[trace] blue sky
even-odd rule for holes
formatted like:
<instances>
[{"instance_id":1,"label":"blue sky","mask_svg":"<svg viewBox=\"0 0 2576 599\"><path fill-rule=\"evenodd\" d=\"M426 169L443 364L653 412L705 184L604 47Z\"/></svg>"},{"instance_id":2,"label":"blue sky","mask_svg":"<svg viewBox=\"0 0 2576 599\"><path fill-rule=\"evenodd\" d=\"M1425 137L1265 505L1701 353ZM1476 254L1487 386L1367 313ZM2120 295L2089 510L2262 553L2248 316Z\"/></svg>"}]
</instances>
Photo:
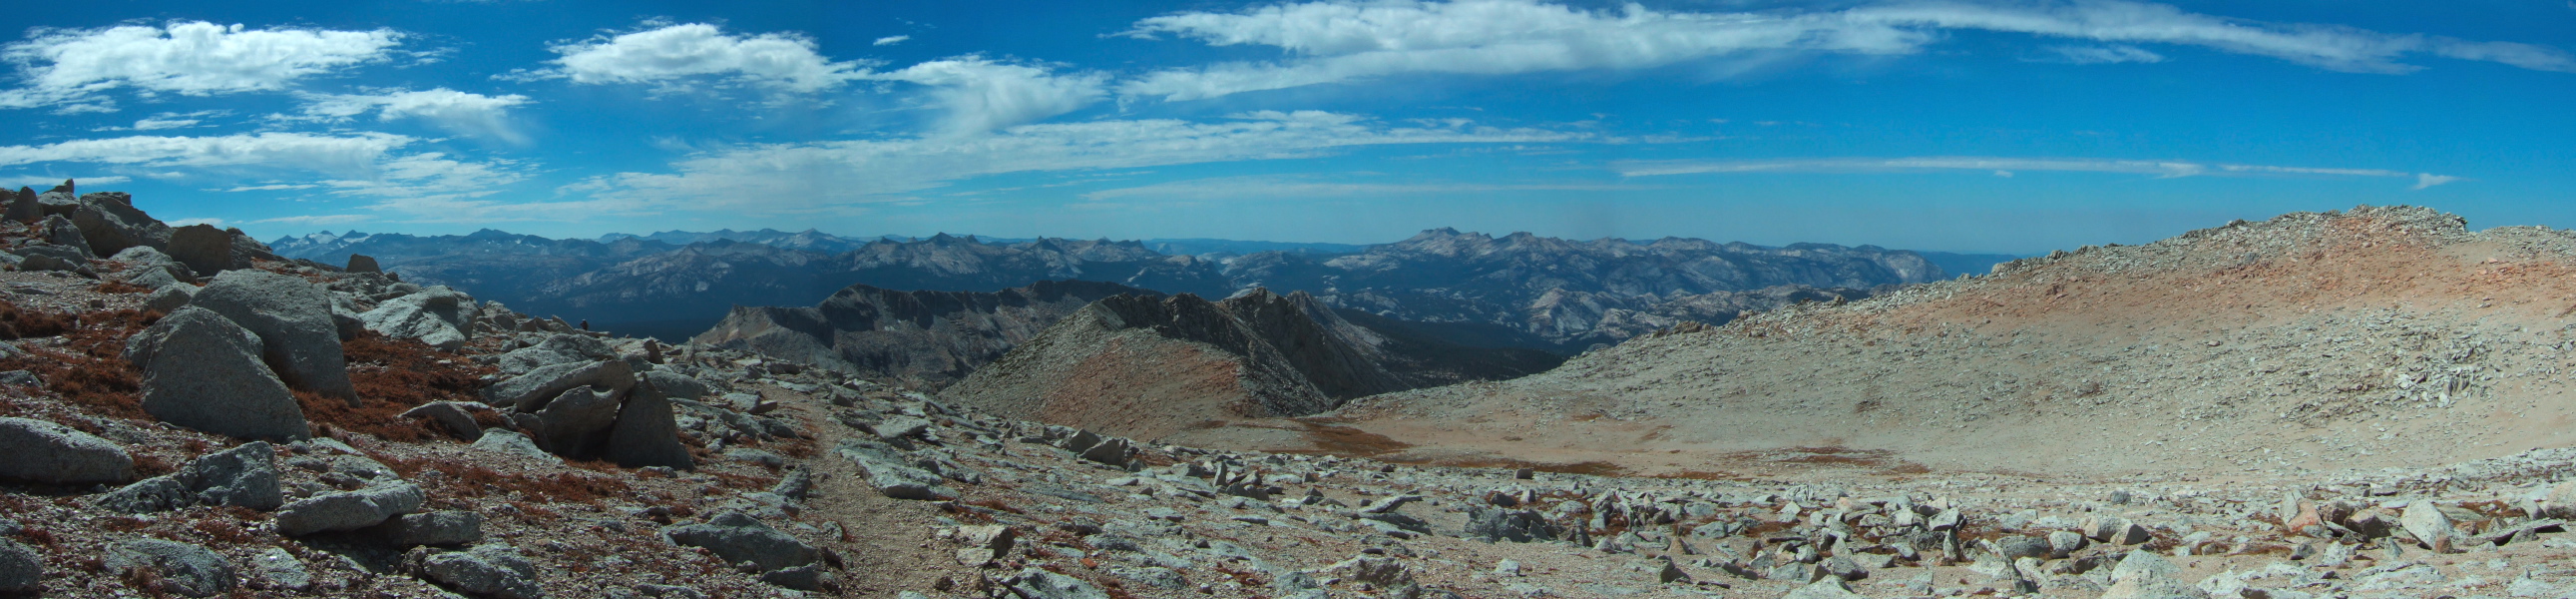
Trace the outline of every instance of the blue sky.
<instances>
[{"instance_id":1,"label":"blue sky","mask_svg":"<svg viewBox=\"0 0 2576 599\"><path fill-rule=\"evenodd\" d=\"M0 181L14 186L77 175L86 190L127 190L154 216L238 226L264 238L327 229L451 234L487 227L552 236L761 227L858 235L968 232L1011 237L1209 237L1378 243L1437 226L1582 238L1686 236L1771 244L1811 241L1959 251L2037 252L2094 243L2146 241L2235 219L2372 204L2422 204L2464 214L2477 227L2527 223L2576 228L2575 3L2561 1L2172 3L1995 1L1558 3L1529 0L1119 3L459 2L391 0L225 6L172 2L23 3L10 12L29 28L0 45Z\"/></svg>"}]
</instances>

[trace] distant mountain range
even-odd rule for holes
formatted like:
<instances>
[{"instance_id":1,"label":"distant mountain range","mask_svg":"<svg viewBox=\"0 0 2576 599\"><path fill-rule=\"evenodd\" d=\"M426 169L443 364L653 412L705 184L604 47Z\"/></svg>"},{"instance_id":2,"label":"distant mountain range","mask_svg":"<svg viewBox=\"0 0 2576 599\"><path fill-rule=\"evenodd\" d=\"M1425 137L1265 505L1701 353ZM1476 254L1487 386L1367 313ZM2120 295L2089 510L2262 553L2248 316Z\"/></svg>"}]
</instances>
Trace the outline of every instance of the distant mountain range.
<instances>
[{"instance_id":1,"label":"distant mountain range","mask_svg":"<svg viewBox=\"0 0 2576 599\"><path fill-rule=\"evenodd\" d=\"M1874 288L1944 279L1956 272L1980 273L2008 256L1941 254L1820 244L1772 247L1691 239L1573 241L1521 233L1498 237L1443 228L1394 243L1362 246L1199 239L1144 240L996 239L941 234L926 238L851 238L811 231L678 231L559 240L486 229L465 235L425 236L352 232L281 238L270 244L279 255L336 264L361 253L410 280L447 284L527 313L590 321L598 328L675 340L696 337L739 306L809 306L853 284L902 291L996 292L1047 280L1097 281L1219 300L1256 286L1283 292L1306 291L1323 305L1403 321L1439 325L1424 329L1567 353L1688 320L1720 323L1740 312L1766 310L1791 302L1865 298Z\"/></svg>"}]
</instances>

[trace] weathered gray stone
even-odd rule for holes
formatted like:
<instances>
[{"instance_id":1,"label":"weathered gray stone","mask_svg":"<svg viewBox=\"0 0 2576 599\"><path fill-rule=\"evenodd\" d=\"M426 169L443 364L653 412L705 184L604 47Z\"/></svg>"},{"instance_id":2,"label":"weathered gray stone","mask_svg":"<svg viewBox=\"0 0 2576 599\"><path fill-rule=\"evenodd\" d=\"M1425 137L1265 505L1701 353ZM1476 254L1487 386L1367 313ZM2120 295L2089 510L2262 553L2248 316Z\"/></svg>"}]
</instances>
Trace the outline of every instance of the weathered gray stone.
<instances>
[{"instance_id":1,"label":"weathered gray stone","mask_svg":"<svg viewBox=\"0 0 2576 599\"><path fill-rule=\"evenodd\" d=\"M94 273L94 269L88 265L88 257L83 254L85 250L77 251L72 246L50 243L41 243L11 250L12 253L23 258L18 264L19 271L54 271Z\"/></svg>"},{"instance_id":2,"label":"weathered gray stone","mask_svg":"<svg viewBox=\"0 0 2576 599\"><path fill-rule=\"evenodd\" d=\"M60 484L111 483L132 479L133 460L121 447L104 439L52 422L22 418L0 418L0 457L0 478Z\"/></svg>"},{"instance_id":3,"label":"weathered gray stone","mask_svg":"<svg viewBox=\"0 0 2576 599\"><path fill-rule=\"evenodd\" d=\"M934 424L926 419L909 416L897 416L881 421L872 427L879 438L890 442L900 439L918 436L929 429Z\"/></svg>"},{"instance_id":4,"label":"weathered gray stone","mask_svg":"<svg viewBox=\"0 0 2576 599\"><path fill-rule=\"evenodd\" d=\"M618 354L598 339L579 334L558 334L536 344L506 353L499 359L497 366L504 375L522 375L541 368L571 363L588 363L619 358Z\"/></svg>"},{"instance_id":5,"label":"weathered gray stone","mask_svg":"<svg viewBox=\"0 0 2576 599\"><path fill-rule=\"evenodd\" d=\"M269 547L262 550L252 561L253 568L270 587L301 591L311 588L313 583L311 574L294 555L279 547Z\"/></svg>"},{"instance_id":6,"label":"weathered gray stone","mask_svg":"<svg viewBox=\"0 0 2576 599\"><path fill-rule=\"evenodd\" d=\"M508 545L496 543L481 545L464 552L430 552L426 550L415 550L406 556L406 567L423 578L441 586L470 595L503 599L542 599L546 596L538 584L534 564Z\"/></svg>"},{"instance_id":7,"label":"weathered gray stone","mask_svg":"<svg viewBox=\"0 0 2576 599\"><path fill-rule=\"evenodd\" d=\"M483 538L482 527L484 519L479 513L468 511L441 511L396 516L384 524L388 540L400 546L439 545L462 545L479 541Z\"/></svg>"},{"instance_id":8,"label":"weathered gray stone","mask_svg":"<svg viewBox=\"0 0 2576 599\"><path fill-rule=\"evenodd\" d=\"M1791 591L1781 599L1861 599L1865 596L1853 592L1843 579L1831 576L1822 578Z\"/></svg>"},{"instance_id":9,"label":"weathered gray stone","mask_svg":"<svg viewBox=\"0 0 2576 599\"><path fill-rule=\"evenodd\" d=\"M1091 461L1114 466L1125 466L1130 459L1131 449L1129 442L1125 438L1110 437L1082 452L1081 457Z\"/></svg>"},{"instance_id":10,"label":"weathered gray stone","mask_svg":"<svg viewBox=\"0 0 2576 599\"><path fill-rule=\"evenodd\" d=\"M171 232L170 241L164 249L172 258L187 266L199 276L212 276L218 273L242 267L233 259L231 235L206 223L174 228Z\"/></svg>"},{"instance_id":11,"label":"weathered gray stone","mask_svg":"<svg viewBox=\"0 0 2576 599\"><path fill-rule=\"evenodd\" d=\"M255 270L239 270L220 273L193 298L190 305L212 310L260 337L262 356L282 381L331 397L345 398L357 406L356 392L347 371L337 330L333 322L330 295L325 289L300 278Z\"/></svg>"},{"instance_id":12,"label":"weathered gray stone","mask_svg":"<svg viewBox=\"0 0 2576 599\"><path fill-rule=\"evenodd\" d=\"M2416 501L2406 507L2401 518L2401 526L2420 543L2437 553L2449 552L2453 539L2458 535L2456 529L2448 517L2434 504L2428 501Z\"/></svg>"},{"instance_id":13,"label":"weathered gray stone","mask_svg":"<svg viewBox=\"0 0 2576 599\"><path fill-rule=\"evenodd\" d=\"M871 486L887 497L899 499L926 500L944 500L956 498L956 492L944 486L942 477L905 461L881 444L862 442L845 442L837 451L846 458L853 460L867 475Z\"/></svg>"},{"instance_id":14,"label":"weathered gray stone","mask_svg":"<svg viewBox=\"0 0 2576 599\"><path fill-rule=\"evenodd\" d=\"M286 386L270 372L260 356L260 337L213 311L192 305L180 308L129 339L124 356L143 370L142 407L148 414L175 425L239 438L298 439L310 436L300 407Z\"/></svg>"},{"instance_id":15,"label":"weathered gray stone","mask_svg":"<svg viewBox=\"0 0 2576 599\"><path fill-rule=\"evenodd\" d=\"M680 440L674 407L662 386L667 380L650 374L664 374L657 372L649 374L629 395L609 432L604 458L625 467L634 468L657 466L686 470L694 467L694 458Z\"/></svg>"},{"instance_id":16,"label":"weathered gray stone","mask_svg":"<svg viewBox=\"0 0 2576 599\"><path fill-rule=\"evenodd\" d=\"M1032 567L1021 570L1009 579L1009 592L1023 599L1110 599L1110 595L1096 587L1080 579Z\"/></svg>"},{"instance_id":17,"label":"weathered gray stone","mask_svg":"<svg viewBox=\"0 0 2576 599\"><path fill-rule=\"evenodd\" d=\"M824 564L816 563L765 572L759 577L763 582L784 588L805 591L822 591L837 583L836 578L826 569Z\"/></svg>"},{"instance_id":18,"label":"weathered gray stone","mask_svg":"<svg viewBox=\"0 0 2576 599\"><path fill-rule=\"evenodd\" d=\"M573 388L588 386L609 388L612 394L622 394L636 383L632 368L623 361L609 360L593 363L569 363L543 367L520 376L504 380L484 389L483 400L486 405L532 413L542 408L544 403Z\"/></svg>"},{"instance_id":19,"label":"weathered gray stone","mask_svg":"<svg viewBox=\"0 0 2576 599\"><path fill-rule=\"evenodd\" d=\"M482 438L483 430L464 403L440 401L427 403L404 412L402 416L408 418L424 418L437 423L452 436L460 440L472 442Z\"/></svg>"},{"instance_id":20,"label":"weathered gray stone","mask_svg":"<svg viewBox=\"0 0 2576 599\"><path fill-rule=\"evenodd\" d=\"M149 573L160 582L159 590L191 597L209 597L231 591L238 582L235 567L222 556L202 547L154 538L142 538L124 541L110 545L105 555L105 564L111 572L124 572L138 569Z\"/></svg>"},{"instance_id":21,"label":"weathered gray stone","mask_svg":"<svg viewBox=\"0 0 2576 599\"><path fill-rule=\"evenodd\" d=\"M1505 541L1520 543L1555 540L1562 533L1561 529L1540 513L1532 510L1476 509L1469 511L1468 521L1463 531L1463 537L1491 542Z\"/></svg>"},{"instance_id":22,"label":"weathered gray stone","mask_svg":"<svg viewBox=\"0 0 2576 599\"><path fill-rule=\"evenodd\" d=\"M93 251L87 239L73 222L61 215L49 215L37 226L41 240L73 250L84 260L96 258L100 255Z\"/></svg>"},{"instance_id":23,"label":"weathered gray stone","mask_svg":"<svg viewBox=\"0 0 2576 599\"><path fill-rule=\"evenodd\" d=\"M145 310L162 312L166 315L188 305L198 288L192 285L175 283L158 287L146 300L144 306Z\"/></svg>"},{"instance_id":24,"label":"weathered gray stone","mask_svg":"<svg viewBox=\"0 0 2576 599\"><path fill-rule=\"evenodd\" d=\"M23 186L12 196L5 213L5 219L12 222L25 223L34 223L43 216L43 209L36 192L29 187Z\"/></svg>"},{"instance_id":25,"label":"weathered gray stone","mask_svg":"<svg viewBox=\"0 0 2576 599\"><path fill-rule=\"evenodd\" d=\"M43 564L41 557L33 550L4 537L0 537L0 594L32 594L42 589Z\"/></svg>"},{"instance_id":26,"label":"weathered gray stone","mask_svg":"<svg viewBox=\"0 0 2576 599\"><path fill-rule=\"evenodd\" d=\"M377 260L370 256L358 254L351 254L348 259L344 271L351 273L378 273L383 272Z\"/></svg>"},{"instance_id":27,"label":"weathered gray stone","mask_svg":"<svg viewBox=\"0 0 2576 599\"><path fill-rule=\"evenodd\" d=\"M676 373L658 370L646 372L641 376L645 379L671 399L697 400L709 394L711 390L705 383L694 378Z\"/></svg>"},{"instance_id":28,"label":"weathered gray stone","mask_svg":"<svg viewBox=\"0 0 2576 599\"><path fill-rule=\"evenodd\" d=\"M483 431L483 438L474 440L474 450L519 455L560 463L564 458L560 458L537 447L537 442L528 440L528 436L515 431L497 430Z\"/></svg>"},{"instance_id":29,"label":"weathered gray stone","mask_svg":"<svg viewBox=\"0 0 2576 599\"><path fill-rule=\"evenodd\" d=\"M351 491L316 496L287 504L276 513L275 524L280 535L299 536L321 532L353 530L379 524L392 517L418 510L425 498L421 488L409 482L393 482Z\"/></svg>"},{"instance_id":30,"label":"weathered gray stone","mask_svg":"<svg viewBox=\"0 0 2576 599\"><path fill-rule=\"evenodd\" d=\"M166 245L170 227L131 206L129 195L119 192L103 192L81 195L79 206L71 213L71 220L87 239L92 252L101 256L111 256L131 247L154 247Z\"/></svg>"},{"instance_id":31,"label":"weathered gray stone","mask_svg":"<svg viewBox=\"0 0 2576 599\"><path fill-rule=\"evenodd\" d=\"M174 510L198 504L196 495L173 476L166 475L141 480L100 496L93 500L93 505L103 509L129 513L143 513Z\"/></svg>"},{"instance_id":32,"label":"weathered gray stone","mask_svg":"<svg viewBox=\"0 0 2576 599\"><path fill-rule=\"evenodd\" d=\"M598 446L605 441L618 416L621 398L586 387L571 388L546 403L536 412L540 425L532 431L539 446L557 455L579 459L586 459L597 453Z\"/></svg>"},{"instance_id":33,"label":"weathered gray stone","mask_svg":"<svg viewBox=\"0 0 2576 599\"><path fill-rule=\"evenodd\" d=\"M725 511L702 523L674 526L665 530L664 535L678 545L707 548L727 564L750 564L758 571L769 571L817 563L821 552L802 541L768 526L747 514L737 511Z\"/></svg>"},{"instance_id":34,"label":"weathered gray stone","mask_svg":"<svg viewBox=\"0 0 2576 599\"><path fill-rule=\"evenodd\" d=\"M273 510L284 504L275 448L268 443L255 441L203 456L184 465L174 476L209 505L234 506L260 510Z\"/></svg>"},{"instance_id":35,"label":"weathered gray stone","mask_svg":"<svg viewBox=\"0 0 2576 599\"><path fill-rule=\"evenodd\" d=\"M366 329L395 339L416 339L444 351L460 350L468 340L466 333L471 327L474 299L444 286L433 286L423 291L383 302L374 309L357 315Z\"/></svg>"}]
</instances>

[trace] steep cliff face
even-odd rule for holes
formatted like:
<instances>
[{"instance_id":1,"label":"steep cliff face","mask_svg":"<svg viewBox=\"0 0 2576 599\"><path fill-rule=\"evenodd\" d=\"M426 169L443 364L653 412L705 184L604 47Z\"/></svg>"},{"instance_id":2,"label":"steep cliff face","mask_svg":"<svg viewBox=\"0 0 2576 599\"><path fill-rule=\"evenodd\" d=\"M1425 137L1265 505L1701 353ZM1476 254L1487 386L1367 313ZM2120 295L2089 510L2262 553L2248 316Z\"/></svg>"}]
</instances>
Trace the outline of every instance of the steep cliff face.
<instances>
[{"instance_id":1,"label":"steep cliff face","mask_svg":"<svg viewBox=\"0 0 2576 599\"><path fill-rule=\"evenodd\" d=\"M863 285L851 285L812 307L734 307L721 323L692 340L696 343L752 351L763 355L810 363L850 374L890 379L932 389L946 386L1042 332L1048 326L1094 301L1123 294L1155 295L1150 291L1109 283L1082 281L1043 281L1032 285L995 292L898 291Z\"/></svg>"},{"instance_id":2,"label":"steep cliff face","mask_svg":"<svg viewBox=\"0 0 2576 599\"><path fill-rule=\"evenodd\" d=\"M1085 307L942 393L943 398L1044 421L1151 439L1239 419L1310 415L1328 410L1351 398L1466 380L1508 378L1553 367L1558 361L1540 351L1473 348L1437 342L1409 332L1387 333L1356 324L1303 292L1284 296L1258 288L1216 303L1188 294L1162 298L1128 295L1107 298Z\"/></svg>"}]
</instances>

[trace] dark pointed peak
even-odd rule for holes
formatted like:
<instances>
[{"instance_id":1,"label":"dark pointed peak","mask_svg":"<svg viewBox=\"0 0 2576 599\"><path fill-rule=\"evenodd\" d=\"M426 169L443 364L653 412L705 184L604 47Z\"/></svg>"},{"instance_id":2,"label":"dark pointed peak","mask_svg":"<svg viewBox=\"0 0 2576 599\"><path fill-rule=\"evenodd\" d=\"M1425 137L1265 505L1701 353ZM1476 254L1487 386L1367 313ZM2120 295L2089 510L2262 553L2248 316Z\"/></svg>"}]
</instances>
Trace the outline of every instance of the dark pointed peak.
<instances>
[{"instance_id":1,"label":"dark pointed peak","mask_svg":"<svg viewBox=\"0 0 2576 599\"><path fill-rule=\"evenodd\" d=\"M958 238L943 232L939 232L927 240L932 243L937 244L952 244L958 242Z\"/></svg>"}]
</instances>

